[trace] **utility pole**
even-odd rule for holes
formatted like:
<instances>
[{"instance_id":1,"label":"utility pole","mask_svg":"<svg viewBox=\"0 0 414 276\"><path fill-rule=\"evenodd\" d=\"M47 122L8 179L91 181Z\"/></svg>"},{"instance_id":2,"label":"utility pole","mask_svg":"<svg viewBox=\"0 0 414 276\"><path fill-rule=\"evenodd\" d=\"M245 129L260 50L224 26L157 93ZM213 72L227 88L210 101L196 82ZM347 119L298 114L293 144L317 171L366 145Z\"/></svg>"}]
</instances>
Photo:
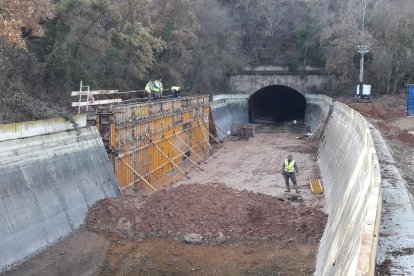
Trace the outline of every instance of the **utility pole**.
<instances>
[{"instance_id":1,"label":"utility pole","mask_svg":"<svg viewBox=\"0 0 414 276\"><path fill-rule=\"evenodd\" d=\"M364 55L368 53L369 53L369 49L367 45L358 45L357 48L360 55L360 66L359 83L359 87L360 87L359 91L358 96L362 96L363 92L363 83L364 65Z\"/></svg>"}]
</instances>

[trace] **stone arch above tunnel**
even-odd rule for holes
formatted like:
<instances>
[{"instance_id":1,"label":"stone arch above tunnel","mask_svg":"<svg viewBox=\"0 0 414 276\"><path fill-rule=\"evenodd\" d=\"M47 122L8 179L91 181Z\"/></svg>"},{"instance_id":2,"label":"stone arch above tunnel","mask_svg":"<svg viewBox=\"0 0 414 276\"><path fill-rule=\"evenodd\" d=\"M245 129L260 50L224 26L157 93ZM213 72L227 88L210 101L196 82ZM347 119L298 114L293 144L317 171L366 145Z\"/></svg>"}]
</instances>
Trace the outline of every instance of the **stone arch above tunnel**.
<instances>
[{"instance_id":1,"label":"stone arch above tunnel","mask_svg":"<svg viewBox=\"0 0 414 276\"><path fill-rule=\"evenodd\" d=\"M306 108L306 97L298 91L290 87L281 85L270 85L272 86L267 86L260 89L251 94L248 101L249 107L249 120L252 122L283 122L295 120L300 121L304 119Z\"/></svg>"},{"instance_id":2,"label":"stone arch above tunnel","mask_svg":"<svg viewBox=\"0 0 414 276\"><path fill-rule=\"evenodd\" d=\"M317 74L313 75L280 74L240 74L238 75L234 75L230 77L229 84L230 89L235 92L240 93L252 94L264 87L275 85L280 85L290 87L302 94L305 94L312 90L319 89L323 89L324 85L328 83L333 81L332 78L322 75Z\"/></svg>"}]
</instances>

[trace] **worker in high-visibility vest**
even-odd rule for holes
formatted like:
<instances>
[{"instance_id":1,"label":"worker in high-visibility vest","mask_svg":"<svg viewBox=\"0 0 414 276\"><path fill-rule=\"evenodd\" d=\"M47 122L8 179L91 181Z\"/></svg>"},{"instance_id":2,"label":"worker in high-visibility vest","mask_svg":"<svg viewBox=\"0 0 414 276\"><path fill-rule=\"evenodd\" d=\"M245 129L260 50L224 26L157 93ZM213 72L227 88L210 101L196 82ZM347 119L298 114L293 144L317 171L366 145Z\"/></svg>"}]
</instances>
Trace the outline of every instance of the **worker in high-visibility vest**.
<instances>
[{"instance_id":1,"label":"worker in high-visibility vest","mask_svg":"<svg viewBox=\"0 0 414 276\"><path fill-rule=\"evenodd\" d=\"M162 78L160 77L154 81L153 82L153 89L154 95L153 93L154 99L160 99L162 96L163 89Z\"/></svg>"},{"instance_id":2,"label":"worker in high-visibility vest","mask_svg":"<svg viewBox=\"0 0 414 276\"><path fill-rule=\"evenodd\" d=\"M285 184L287 188L288 189L284 192L290 192L289 178L290 179L291 179L294 188L297 194L298 192L296 174L300 174L299 173L298 167L295 161L294 159L293 161L292 155L288 155L288 158L283 162L282 167L282 175L284 176Z\"/></svg>"},{"instance_id":3,"label":"worker in high-visibility vest","mask_svg":"<svg viewBox=\"0 0 414 276\"><path fill-rule=\"evenodd\" d=\"M145 89L146 93L147 91L148 97L148 101L151 101L153 92L154 90L153 83L151 80L146 84Z\"/></svg>"},{"instance_id":4,"label":"worker in high-visibility vest","mask_svg":"<svg viewBox=\"0 0 414 276\"><path fill-rule=\"evenodd\" d=\"M180 97L181 91L181 87L177 86L172 86L171 89L173 98Z\"/></svg>"}]
</instances>

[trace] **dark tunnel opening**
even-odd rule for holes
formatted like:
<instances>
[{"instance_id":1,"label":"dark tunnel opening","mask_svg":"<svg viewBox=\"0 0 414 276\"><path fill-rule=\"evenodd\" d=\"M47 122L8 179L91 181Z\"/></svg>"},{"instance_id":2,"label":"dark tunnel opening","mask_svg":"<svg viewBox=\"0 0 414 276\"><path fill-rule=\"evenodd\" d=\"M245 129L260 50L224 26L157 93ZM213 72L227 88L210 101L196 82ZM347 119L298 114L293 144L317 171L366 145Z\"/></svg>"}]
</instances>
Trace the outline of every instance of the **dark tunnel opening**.
<instances>
[{"instance_id":1,"label":"dark tunnel opening","mask_svg":"<svg viewBox=\"0 0 414 276\"><path fill-rule=\"evenodd\" d=\"M304 120L306 108L306 99L301 93L287 86L275 85L262 88L250 96L249 101L249 119L251 123L270 122L283 122L293 120Z\"/></svg>"}]
</instances>

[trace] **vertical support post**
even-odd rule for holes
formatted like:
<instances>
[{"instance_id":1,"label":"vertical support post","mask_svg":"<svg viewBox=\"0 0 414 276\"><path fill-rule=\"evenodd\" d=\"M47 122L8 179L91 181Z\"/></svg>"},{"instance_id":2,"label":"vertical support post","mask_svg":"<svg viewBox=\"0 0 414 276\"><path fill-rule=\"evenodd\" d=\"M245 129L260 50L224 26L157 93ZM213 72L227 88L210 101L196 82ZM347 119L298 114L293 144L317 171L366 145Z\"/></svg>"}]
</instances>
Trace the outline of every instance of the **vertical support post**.
<instances>
[{"instance_id":1,"label":"vertical support post","mask_svg":"<svg viewBox=\"0 0 414 276\"><path fill-rule=\"evenodd\" d=\"M367 45L359 45L357 46L358 52L361 56L360 59L360 63L359 82L359 91L358 96L362 97L363 93L363 86L364 64L364 55L370 52Z\"/></svg>"},{"instance_id":2,"label":"vertical support post","mask_svg":"<svg viewBox=\"0 0 414 276\"><path fill-rule=\"evenodd\" d=\"M82 79L80 82L79 98L78 114L79 116L80 114L81 107L82 91Z\"/></svg>"}]
</instances>

